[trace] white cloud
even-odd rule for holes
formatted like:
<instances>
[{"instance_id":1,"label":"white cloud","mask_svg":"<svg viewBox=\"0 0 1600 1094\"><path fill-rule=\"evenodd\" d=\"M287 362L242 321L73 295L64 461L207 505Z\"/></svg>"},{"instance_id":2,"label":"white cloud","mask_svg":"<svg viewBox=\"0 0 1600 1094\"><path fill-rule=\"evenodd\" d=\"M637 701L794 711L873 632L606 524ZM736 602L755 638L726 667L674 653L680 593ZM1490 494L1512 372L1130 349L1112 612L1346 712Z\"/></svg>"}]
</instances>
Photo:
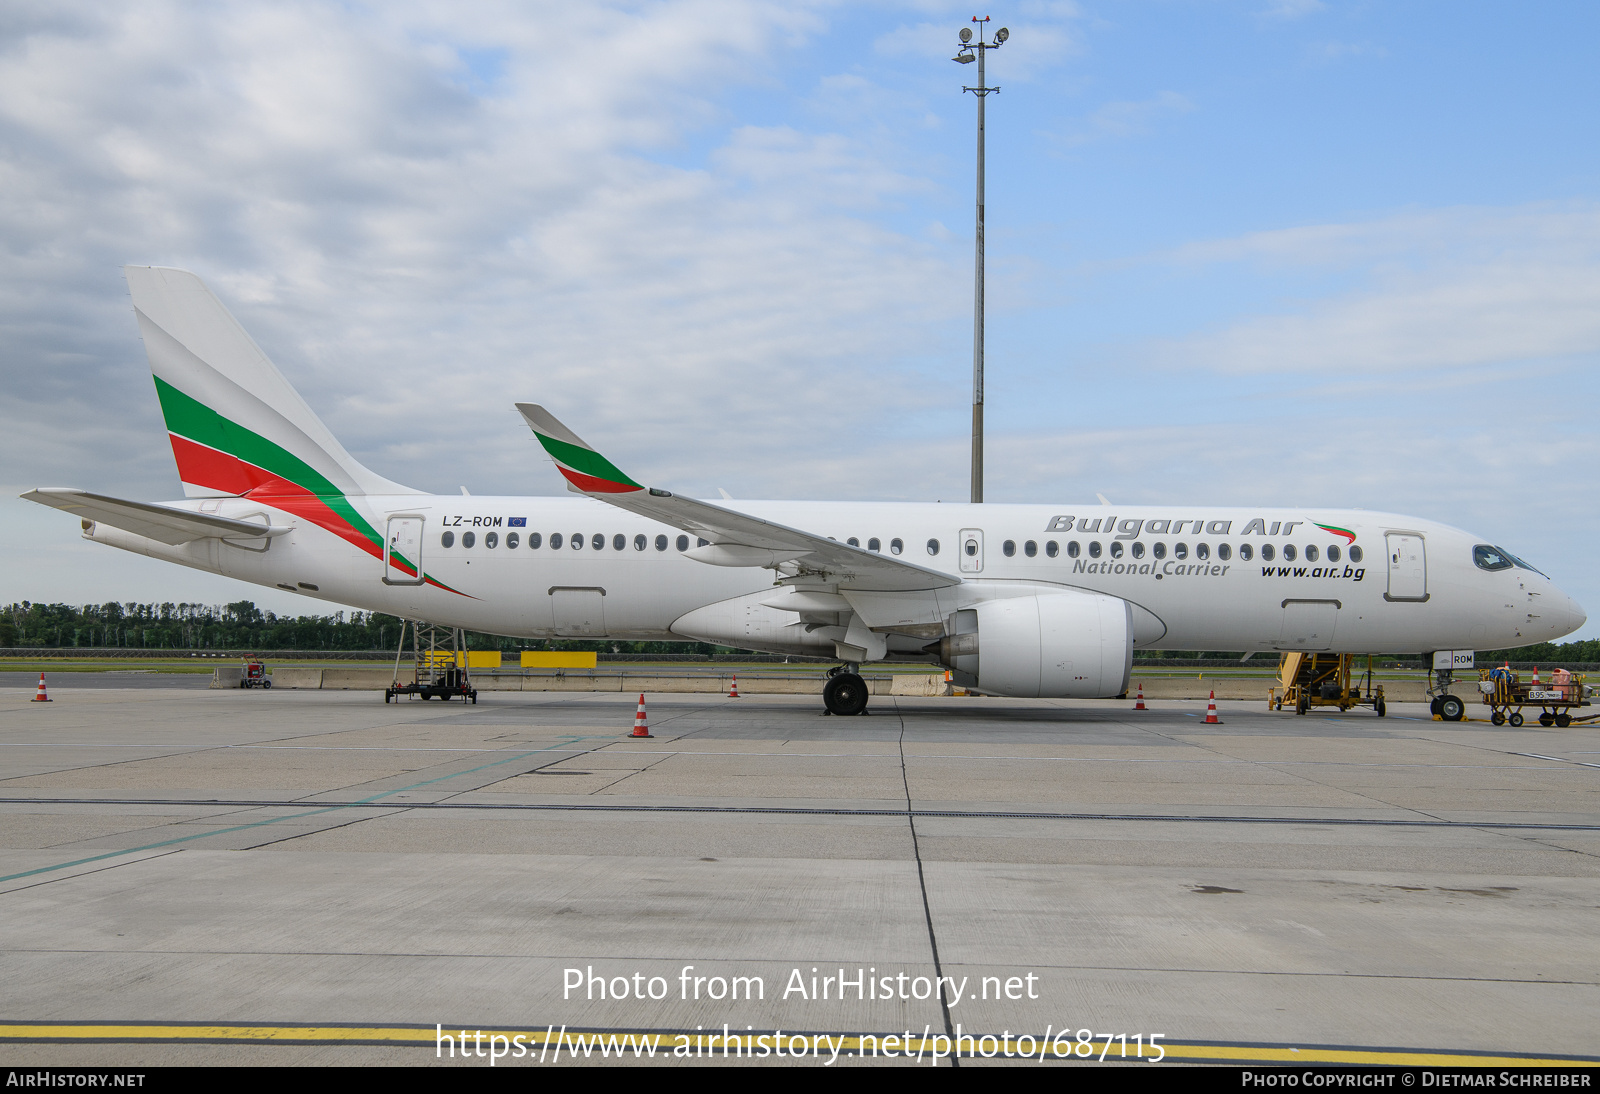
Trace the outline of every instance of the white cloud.
<instances>
[{"instance_id":1,"label":"white cloud","mask_svg":"<svg viewBox=\"0 0 1600 1094\"><path fill-rule=\"evenodd\" d=\"M716 98L731 87L771 83L774 59L821 24L805 7L687 0L638 8L595 3L565 10L562 25L530 22L518 7L349 7L149 4L125 9L84 5L5 42L0 50L0 136L13 151L0 166L0 303L10 435L29 441L11 476L163 497L177 489L118 267L126 261L188 266L206 278L351 449L381 472L428 489L557 491L508 404L533 396L548 401L626 461L662 476L694 475L732 450L754 460L776 451L772 408L801 398L827 408L793 422L787 443L847 449L876 427L871 407L907 379L906 360L927 348L926 322L964 295L938 241L898 234L858 215L924 186L895 167L893 150L850 134L743 125L721 136L700 167L665 166L647 153L676 149L724 116ZM775 457L763 480L780 492L806 477L805 469ZM463 57L491 50L493 79L463 87Z\"/></svg>"},{"instance_id":2,"label":"white cloud","mask_svg":"<svg viewBox=\"0 0 1600 1094\"><path fill-rule=\"evenodd\" d=\"M1080 123L1057 138L1060 143L1069 147L1104 139L1124 139L1146 135L1163 121L1193 111L1196 105L1184 95L1168 90L1143 100L1110 102L1102 105Z\"/></svg>"},{"instance_id":3,"label":"white cloud","mask_svg":"<svg viewBox=\"0 0 1600 1094\"><path fill-rule=\"evenodd\" d=\"M1368 223L1299 228L1186 247L1170 257L1177 265L1197 270L1239 260L1289 272L1320 267L1357 270L1361 287L1308 303L1290 314L1253 316L1223 329L1166 343L1158 355L1172 365L1199 365L1230 372L1392 372L1518 363L1600 353L1600 210L1536 208L1508 210L1472 209L1410 214Z\"/></svg>"},{"instance_id":4,"label":"white cloud","mask_svg":"<svg viewBox=\"0 0 1600 1094\"><path fill-rule=\"evenodd\" d=\"M1320 0L1270 0L1261 14L1274 18L1287 20L1301 18L1326 9L1326 5Z\"/></svg>"}]
</instances>

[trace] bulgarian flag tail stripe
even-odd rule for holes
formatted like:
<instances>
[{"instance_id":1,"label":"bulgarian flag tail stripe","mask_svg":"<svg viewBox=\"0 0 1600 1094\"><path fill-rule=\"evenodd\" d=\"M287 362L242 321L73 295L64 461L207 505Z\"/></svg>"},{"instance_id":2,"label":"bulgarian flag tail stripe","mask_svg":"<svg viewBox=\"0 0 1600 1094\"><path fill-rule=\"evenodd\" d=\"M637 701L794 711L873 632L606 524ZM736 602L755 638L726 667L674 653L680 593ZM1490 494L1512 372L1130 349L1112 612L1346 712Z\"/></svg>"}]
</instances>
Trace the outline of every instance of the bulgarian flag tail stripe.
<instances>
[{"instance_id":1,"label":"bulgarian flag tail stripe","mask_svg":"<svg viewBox=\"0 0 1600 1094\"><path fill-rule=\"evenodd\" d=\"M1353 531L1338 527L1314 522L1317 527L1334 534L1345 537L1347 543L1353 543L1357 537Z\"/></svg>"},{"instance_id":2,"label":"bulgarian flag tail stripe","mask_svg":"<svg viewBox=\"0 0 1600 1094\"><path fill-rule=\"evenodd\" d=\"M554 461L565 478L581 491L589 493L629 493L645 489L574 434L542 407L535 404L519 403L518 408L523 414L541 445Z\"/></svg>"},{"instance_id":3,"label":"bulgarian flag tail stripe","mask_svg":"<svg viewBox=\"0 0 1600 1094\"><path fill-rule=\"evenodd\" d=\"M249 497L301 518L336 535L372 557L383 560L383 538L326 476L273 442L229 420L155 376L156 385L180 478L186 483L237 496ZM391 563L411 576L416 576L415 564L392 555ZM464 596L468 595L423 575L426 583Z\"/></svg>"}]
</instances>

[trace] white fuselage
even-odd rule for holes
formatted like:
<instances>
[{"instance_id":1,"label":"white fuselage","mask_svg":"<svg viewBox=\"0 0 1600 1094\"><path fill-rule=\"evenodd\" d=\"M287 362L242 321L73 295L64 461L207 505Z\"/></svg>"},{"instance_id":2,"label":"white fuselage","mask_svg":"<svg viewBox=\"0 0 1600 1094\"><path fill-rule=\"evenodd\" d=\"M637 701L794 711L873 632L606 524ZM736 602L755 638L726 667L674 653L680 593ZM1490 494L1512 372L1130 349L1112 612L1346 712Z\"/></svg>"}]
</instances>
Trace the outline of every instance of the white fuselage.
<instances>
[{"instance_id":1,"label":"white fuselage","mask_svg":"<svg viewBox=\"0 0 1600 1094\"><path fill-rule=\"evenodd\" d=\"M1405 516L1356 510L893 503L737 502L739 511L891 554L897 540L903 560L962 577L962 584L937 592L940 613L1027 591L1070 589L1107 594L1131 603L1136 648L1262 651L1294 648L1371 653L1514 647L1557 638L1582 626L1585 613L1544 575L1521 566L1488 571L1474 562L1474 546L1489 542L1454 528ZM680 554L681 531L587 498L399 495L349 498L381 533L396 514L420 520L421 564L430 584L387 584L385 561L301 518L248 499L173 502L173 507L295 526L286 536L238 545L214 538L172 547L104 525L86 527L85 538L242 580L392 615L524 638L700 639L749 648L802 652L827 651L826 628L796 622L795 614L760 605L774 593L772 570L710 566ZM917 649L931 632L910 625L898 649Z\"/></svg>"}]
</instances>

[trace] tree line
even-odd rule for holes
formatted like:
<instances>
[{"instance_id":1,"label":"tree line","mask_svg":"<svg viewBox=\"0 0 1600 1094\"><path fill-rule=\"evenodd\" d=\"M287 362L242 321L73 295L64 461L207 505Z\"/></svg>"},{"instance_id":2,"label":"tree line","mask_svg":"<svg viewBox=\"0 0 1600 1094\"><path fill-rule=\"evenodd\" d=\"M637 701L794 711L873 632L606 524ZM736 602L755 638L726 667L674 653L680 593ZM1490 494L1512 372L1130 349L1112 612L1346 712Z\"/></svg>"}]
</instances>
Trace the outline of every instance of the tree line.
<instances>
[{"instance_id":1,"label":"tree line","mask_svg":"<svg viewBox=\"0 0 1600 1094\"><path fill-rule=\"evenodd\" d=\"M39 604L21 600L0 611L0 647L208 650L303 650L307 651L394 650L400 641L402 619L377 612L341 611L328 615L282 616L258 609L251 600L226 604L109 602L98 605ZM566 650L637 654L726 652L726 648L704 643L555 640L541 641L470 632L465 635L468 648L476 650Z\"/></svg>"},{"instance_id":2,"label":"tree line","mask_svg":"<svg viewBox=\"0 0 1600 1094\"><path fill-rule=\"evenodd\" d=\"M21 600L0 611L0 647L173 649L178 650L394 650L400 638L401 619L381 613L356 611L289 617L258 609L252 601L243 600L227 604L109 602L99 605L38 604ZM733 651L707 643L558 640L539 641L470 632L466 636L469 649L511 652L525 649L591 651L625 654L713 654ZM1478 660L1485 665L1501 662L1600 662L1600 640L1584 640L1479 652ZM1242 652L1184 651L1141 651L1139 657L1180 660L1202 658L1241 658Z\"/></svg>"}]
</instances>

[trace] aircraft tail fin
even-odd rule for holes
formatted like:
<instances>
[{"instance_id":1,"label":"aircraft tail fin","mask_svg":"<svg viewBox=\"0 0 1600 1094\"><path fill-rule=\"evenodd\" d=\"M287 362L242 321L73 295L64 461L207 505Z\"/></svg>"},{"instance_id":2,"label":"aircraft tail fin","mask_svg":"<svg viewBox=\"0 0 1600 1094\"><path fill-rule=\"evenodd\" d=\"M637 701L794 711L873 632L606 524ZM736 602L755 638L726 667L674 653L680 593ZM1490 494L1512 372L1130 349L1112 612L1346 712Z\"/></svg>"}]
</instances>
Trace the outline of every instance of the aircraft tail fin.
<instances>
[{"instance_id":1,"label":"aircraft tail fin","mask_svg":"<svg viewBox=\"0 0 1600 1094\"><path fill-rule=\"evenodd\" d=\"M173 268L132 266L124 267L178 469L187 496L339 496L415 492L372 473L347 452L242 327L196 275Z\"/></svg>"}]
</instances>

